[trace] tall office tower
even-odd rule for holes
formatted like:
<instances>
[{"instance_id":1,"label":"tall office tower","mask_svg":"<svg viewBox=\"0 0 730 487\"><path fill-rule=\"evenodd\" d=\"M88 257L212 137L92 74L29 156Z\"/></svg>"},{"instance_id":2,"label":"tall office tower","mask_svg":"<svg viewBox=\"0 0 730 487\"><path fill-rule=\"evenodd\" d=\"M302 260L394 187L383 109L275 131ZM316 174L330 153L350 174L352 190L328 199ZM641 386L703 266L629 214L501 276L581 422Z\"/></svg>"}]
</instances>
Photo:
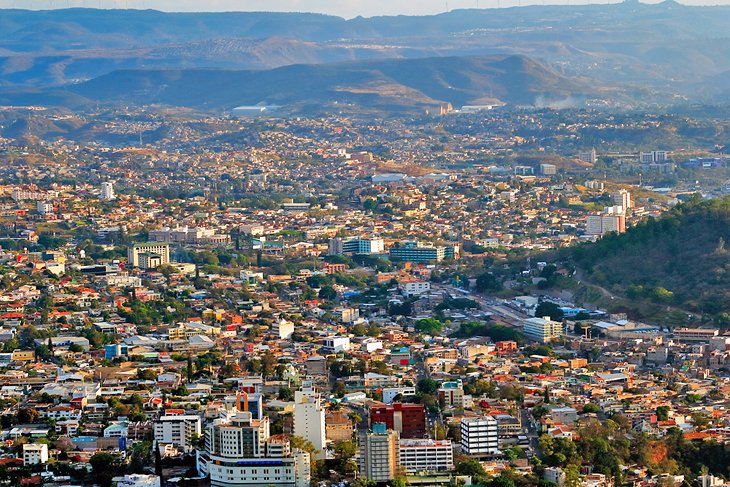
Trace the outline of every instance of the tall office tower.
<instances>
[{"instance_id":1,"label":"tall office tower","mask_svg":"<svg viewBox=\"0 0 730 487\"><path fill-rule=\"evenodd\" d=\"M633 206L630 192L624 189L618 191L611 194L611 196L615 206L621 206L623 209L625 211Z\"/></svg>"},{"instance_id":2,"label":"tall office tower","mask_svg":"<svg viewBox=\"0 0 730 487\"><path fill-rule=\"evenodd\" d=\"M113 186L113 183L109 182L103 182L101 185L101 196L100 196L102 200L110 201L115 199L115 194Z\"/></svg>"},{"instance_id":3,"label":"tall office tower","mask_svg":"<svg viewBox=\"0 0 730 487\"><path fill-rule=\"evenodd\" d=\"M310 441L317 451L316 456L319 460L325 458L326 427L325 422L325 411L322 404L321 394L317 392L311 381L305 381L302 385L301 390L295 391L294 420L294 435L298 436Z\"/></svg>"},{"instance_id":4,"label":"tall office tower","mask_svg":"<svg viewBox=\"0 0 730 487\"><path fill-rule=\"evenodd\" d=\"M359 464L360 474L372 482L386 482L397 477L400 464L400 441L399 434L395 431L387 429L385 423L374 423L371 431L362 433L360 437L360 447Z\"/></svg>"}]
</instances>

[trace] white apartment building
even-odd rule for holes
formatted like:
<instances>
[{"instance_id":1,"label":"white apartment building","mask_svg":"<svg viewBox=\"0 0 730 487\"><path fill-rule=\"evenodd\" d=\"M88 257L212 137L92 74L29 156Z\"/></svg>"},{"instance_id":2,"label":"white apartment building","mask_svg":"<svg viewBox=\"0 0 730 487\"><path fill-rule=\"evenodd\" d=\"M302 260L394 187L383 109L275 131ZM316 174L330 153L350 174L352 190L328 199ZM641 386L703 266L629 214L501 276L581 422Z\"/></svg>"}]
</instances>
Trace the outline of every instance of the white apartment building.
<instances>
[{"instance_id":1,"label":"white apartment building","mask_svg":"<svg viewBox=\"0 0 730 487\"><path fill-rule=\"evenodd\" d=\"M45 191L39 190L18 188L13 190L11 194L11 198L15 201L34 200L44 200L53 199L58 197L59 193L58 191Z\"/></svg>"},{"instance_id":2,"label":"white apartment building","mask_svg":"<svg viewBox=\"0 0 730 487\"><path fill-rule=\"evenodd\" d=\"M562 469L558 467L549 467L544 470L543 474L543 478L548 481L552 482L561 487L565 484L565 479L566 475Z\"/></svg>"},{"instance_id":3,"label":"white apartment building","mask_svg":"<svg viewBox=\"0 0 730 487\"><path fill-rule=\"evenodd\" d=\"M316 389L311 381L304 381L300 390L295 391L294 408L293 421L294 419L294 435L309 440L317 451L316 456L319 460L325 458L326 427L325 422L325 411L322 402L321 394Z\"/></svg>"},{"instance_id":4,"label":"white apartment building","mask_svg":"<svg viewBox=\"0 0 730 487\"><path fill-rule=\"evenodd\" d=\"M397 396L406 397L415 395L416 391L415 387L407 386L403 386L399 387L387 387L382 389L383 403L387 404L391 404Z\"/></svg>"},{"instance_id":5,"label":"white apartment building","mask_svg":"<svg viewBox=\"0 0 730 487\"><path fill-rule=\"evenodd\" d=\"M348 323L354 323L360 319L360 314L359 309L355 308L345 307L338 307L332 311L336 319L341 322Z\"/></svg>"},{"instance_id":6,"label":"white apartment building","mask_svg":"<svg viewBox=\"0 0 730 487\"><path fill-rule=\"evenodd\" d=\"M460 426L461 436L460 447L464 454L472 456L490 456L499 453L498 444L499 446L498 422L492 416L486 416L482 417L476 417L462 418Z\"/></svg>"},{"instance_id":7,"label":"white apartment building","mask_svg":"<svg viewBox=\"0 0 730 487\"><path fill-rule=\"evenodd\" d=\"M215 229L207 228L191 228L187 226L173 228L165 228L158 230L149 231L149 240L155 242L168 242L198 244L225 244L230 242L230 236L217 234Z\"/></svg>"},{"instance_id":8,"label":"white apartment building","mask_svg":"<svg viewBox=\"0 0 730 487\"><path fill-rule=\"evenodd\" d=\"M158 443L169 444L188 450L192 449L191 441L194 435L201 435L201 418L196 415L167 415L159 418L154 425L154 433L155 439Z\"/></svg>"},{"instance_id":9,"label":"white apartment building","mask_svg":"<svg viewBox=\"0 0 730 487\"><path fill-rule=\"evenodd\" d=\"M410 474L415 474L419 472L443 472L452 470L454 467L453 454L453 446L450 440L414 439L400 439L400 465Z\"/></svg>"},{"instance_id":10,"label":"white apartment building","mask_svg":"<svg viewBox=\"0 0 730 487\"><path fill-rule=\"evenodd\" d=\"M660 164L668 162L668 151L658 150L657 151L641 152L639 157L641 164Z\"/></svg>"},{"instance_id":11,"label":"white apartment building","mask_svg":"<svg viewBox=\"0 0 730 487\"><path fill-rule=\"evenodd\" d=\"M54 212L54 208L53 204L48 202L42 201L37 201L36 205L38 213L42 215L52 214Z\"/></svg>"},{"instance_id":12,"label":"white apartment building","mask_svg":"<svg viewBox=\"0 0 730 487\"><path fill-rule=\"evenodd\" d=\"M335 353L346 352L351 349L350 337L345 337L333 336L325 339L324 348L324 353Z\"/></svg>"},{"instance_id":13,"label":"white apartment building","mask_svg":"<svg viewBox=\"0 0 730 487\"><path fill-rule=\"evenodd\" d=\"M634 206L632 201L630 192L624 189L622 189L611 194L611 197L614 203L614 205L622 207L624 211Z\"/></svg>"},{"instance_id":14,"label":"white apartment building","mask_svg":"<svg viewBox=\"0 0 730 487\"><path fill-rule=\"evenodd\" d=\"M48 444L23 444L23 460L24 466L43 464L47 463L49 458L48 451Z\"/></svg>"},{"instance_id":15,"label":"white apartment building","mask_svg":"<svg viewBox=\"0 0 730 487\"><path fill-rule=\"evenodd\" d=\"M601 236L611 232L624 233L626 230L626 216L623 207L618 206L606 207L602 213L595 215L589 215L586 219L586 234Z\"/></svg>"},{"instance_id":16,"label":"white apartment building","mask_svg":"<svg viewBox=\"0 0 730 487\"><path fill-rule=\"evenodd\" d=\"M563 332L563 327L562 323L553 321L548 317L541 318L536 317L528 319L523 322L523 332L526 337L540 343L547 343L561 336Z\"/></svg>"},{"instance_id":17,"label":"white apartment building","mask_svg":"<svg viewBox=\"0 0 730 487\"><path fill-rule=\"evenodd\" d=\"M384 253L384 240L381 238L372 238L368 239L356 238L334 238L329 240L328 247L328 255L335 255L349 254L362 255L367 255Z\"/></svg>"},{"instance_id":18,"label":"white apartment building","mask_svg":"<svg viewBox=\"0 0 730 487\"><path fill-rule=\"evenodd\" d=\"M415 296L419 296L425 293L430 292L431 288L430 282L426 281L410 281L412 282L407 282L400 285L400 288L404 295L410 297Z\"/></svg>"},{"instance_id":19,"label":"white apartment building","mask_svg":"<svg viewBox=\"0 0 730 487\"><path fill-rule=\"evenodd\" d=\"M114 200L116 198L115 193L112 182L101 182L101 190L100 199L107 201Z\"/></svg>"},{"instance_id":20,"label":"white apartment building","mask_svg":"<svg viewBox=\"0 0 730 487\"><path fill-rule=\"evenodd\" d=\"M284 320L283 318L272 323L271 331L273 335L277 338L281 340L285 340L291 338L294 332L294 323L290 321Z\"/></svg>"},{"instance_id":21,"label":"white apartment building","mask_svg":"<svg viewBox=\"0 0 730 487\"><path fill-rule=\"evenodd\" d=\"M253 419L250 412L240 412L229 419L217 419L206 431L206 450L198 458L198 469L202 475L209 474L212 487L254 487L263 486L286 487L308 487L310 483L311 471L309 454L299 450L291 450L288 438L280 435L270 437L268 416L259 420Z\"/></svg>"},{"instance_id":22,"label":"white apartment building","mask_svg":"<svg viewBox=\"0 0 730 487\"><path fill-rule=\"evenodd\" d=\"M442 384L438 391L438 399L447 407L452 407L461 408L465 407L465 396L461 380L458 381L446 382Z\"/></svg>"}]
</instances>

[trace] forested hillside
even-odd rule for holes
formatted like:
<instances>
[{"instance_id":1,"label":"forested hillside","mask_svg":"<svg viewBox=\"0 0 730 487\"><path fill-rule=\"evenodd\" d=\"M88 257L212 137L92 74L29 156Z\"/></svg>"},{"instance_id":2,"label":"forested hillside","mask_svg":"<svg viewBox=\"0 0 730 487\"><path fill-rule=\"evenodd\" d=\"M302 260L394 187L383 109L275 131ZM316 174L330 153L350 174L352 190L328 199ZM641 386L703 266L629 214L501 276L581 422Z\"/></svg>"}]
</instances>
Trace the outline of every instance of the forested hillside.
<instances>
[{"instance_id":1,"label":"forested hillside","mask_svg":"<svg viewBox=\"0 0 730 487\"><path fill-rule=\"evenodd\" d=\"M673 209L660 219L650 219L629 229L624 235L611 234L593 244L586 244L566 249L564 257L575 264L593 284L600 285L619 295L624 295L633 300L643 300L675 307L708 316L717 324L730 326L730 197L706 201L698 197Z\"/></svg>"}]
</instances>

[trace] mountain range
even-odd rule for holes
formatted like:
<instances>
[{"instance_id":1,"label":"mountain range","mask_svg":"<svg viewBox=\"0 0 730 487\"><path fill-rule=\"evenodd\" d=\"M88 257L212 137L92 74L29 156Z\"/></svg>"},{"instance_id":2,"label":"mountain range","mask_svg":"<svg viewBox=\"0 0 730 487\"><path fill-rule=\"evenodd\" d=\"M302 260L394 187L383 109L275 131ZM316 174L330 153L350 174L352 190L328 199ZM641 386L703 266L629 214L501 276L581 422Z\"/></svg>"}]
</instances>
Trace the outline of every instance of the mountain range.
<instances>
[{"instance_id":1,"label":"mountain range","mask_svg":"<svg viewBox=\"0 0 730 487\"><path fill-rule=\"evenodd\" d=\"M134 70L118 71L67 88L70 93L88 100L103 100L107 102L153 104L192 107L217 110L262 103L284 105L309 112L332 108L345 111L350 106L392 111L433 108L449 103L455 105L507 103L517 105L543 104L588 96L595 88L586 81L565 78L553 70L524 56L484 56L480 57L445 57L404 60L362 61L322 65L294 65L268 70L253 71L209 70Z\"/></svg>"},{"instance_id":2,"label":"mountain range","mask_svg":"<svg viewBox=\"0 0 730 487\"><path fill-rule=\"evenodd\" d=\"M356 89L364 100L374 84L425 104L494 98L506 102L528 103L541 98L531 94L554 91L554 96L604 95L607 87L621 86L623 93L639 93L635 100L653 99L706 101L722 97L727 92L722 82L730 68L730 39L725 32L730 20L730 7L688 7L670 0L650 5L631 0L619 4L566 6L534 6L499 9L459 10L432 16L405 16L344 19L327 15L290 13L166 13L149 10L60 9L48 11L0 10L0 82L6 101L39 100L47 104L78 106L103 93L114 101L125 97L100 87L103 82L119 82L135 90L159 80L168 86L156 94L147 89L144 100L179 100L185 97L186 80L215 75L223 92L235 91L224 83L254 82L254 88L236 95L242 103L267 99L303 102L307 100L279 92L255 89L256 80L276 81L279 76L312 74L314 65L321 71L303 92L332 93L342 83L348 91L353 77L371 69ZM418 66L434 66L438 72L450 64L472 65L501 58L515 60L541 70L533 76L497 79L492 73L483 75L491 81L457 86L458 95L445 97L442 89L423 90L422 83L402 82ZM511 85L524 82L532 85L528 93L518 96ZM205 100L204 106L229 106L232 100ZM313 101L331 103L343 98L320 99ZM545 87L536 86L539 79L549 81ZM395 78L391 73L402 70L406 74Z\"/></svg>"}]
</instances>

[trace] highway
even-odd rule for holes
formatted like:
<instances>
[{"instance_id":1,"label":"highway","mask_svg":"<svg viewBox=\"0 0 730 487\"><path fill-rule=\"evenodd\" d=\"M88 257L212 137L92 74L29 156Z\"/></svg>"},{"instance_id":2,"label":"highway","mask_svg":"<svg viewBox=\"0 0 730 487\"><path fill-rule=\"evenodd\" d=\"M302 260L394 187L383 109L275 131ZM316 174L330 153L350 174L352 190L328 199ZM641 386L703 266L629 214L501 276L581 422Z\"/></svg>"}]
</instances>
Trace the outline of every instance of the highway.
<instances>
[{"instance_id":1,"label":"highway","mask_svg":"<svg viewBox=\"0 0 730 487\"><path fill-rule=\"evenodd\" d=\"M492 313L495 322L521 330L523 327L523 321L529 317L500 303L496 298L487 298L474 294L465 294L462 289L450 285L440 284L436 284L432 286L434 290L441 290L457 296L462 296L477 302L483 310Z\"/></svg>"}]
</instances>

